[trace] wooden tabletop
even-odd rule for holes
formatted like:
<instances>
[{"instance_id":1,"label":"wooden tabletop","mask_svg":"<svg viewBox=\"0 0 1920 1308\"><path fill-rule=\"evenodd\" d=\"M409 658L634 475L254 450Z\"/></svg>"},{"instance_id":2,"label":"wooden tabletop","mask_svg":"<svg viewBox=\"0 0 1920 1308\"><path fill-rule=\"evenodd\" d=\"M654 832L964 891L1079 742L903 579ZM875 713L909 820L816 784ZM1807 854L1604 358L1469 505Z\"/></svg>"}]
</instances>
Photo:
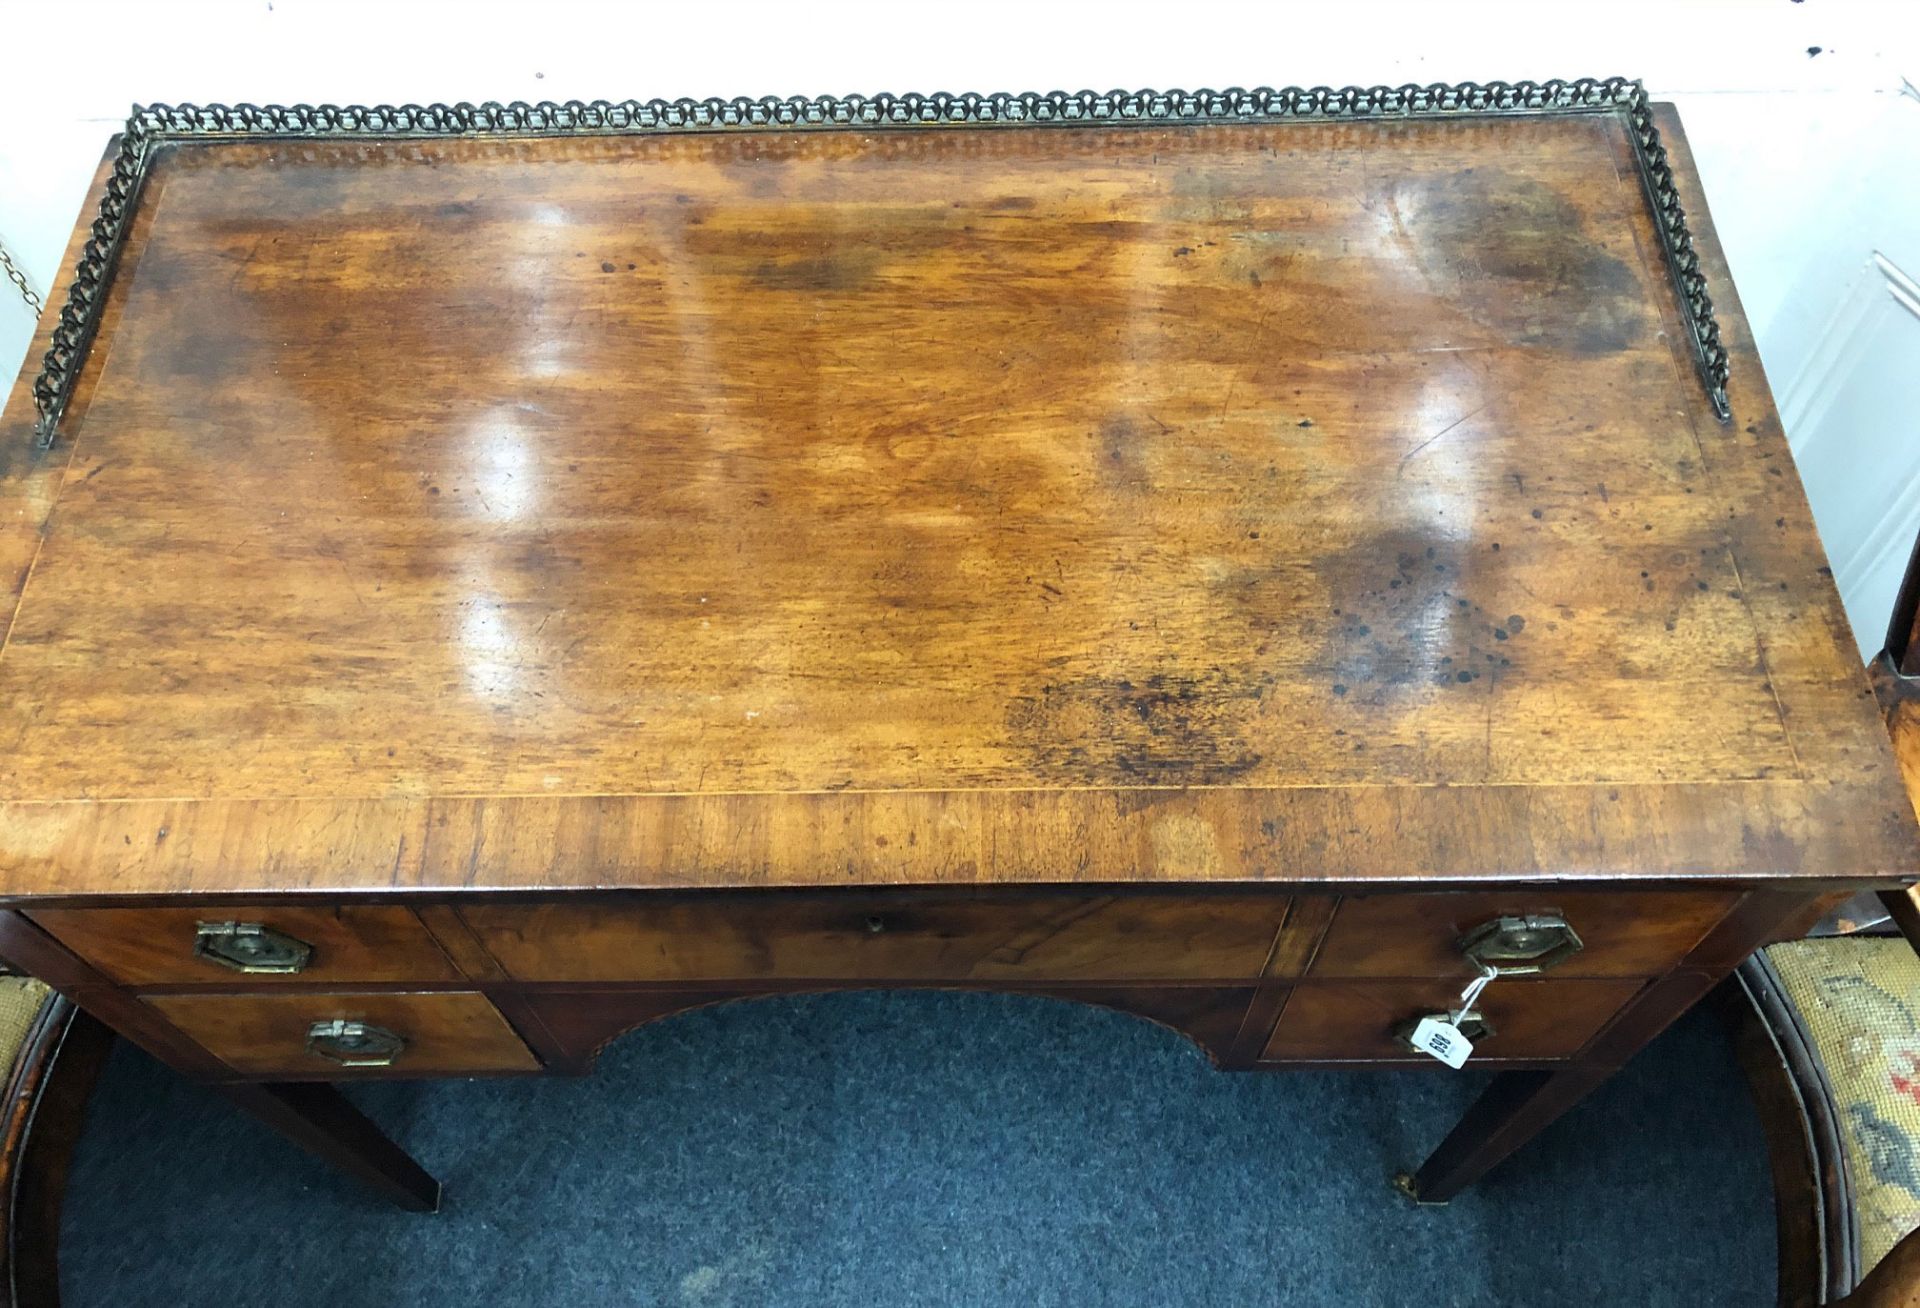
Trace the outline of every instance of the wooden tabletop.
<instances>
[{"instance_id":1,"label":"wooden tabletop","mask_svg":"<svg viewBox=\"0 0 1920 1308\"><path fill-rule=\"evenodd\" d=\"M490 139L175 143L155 163L75 399L50 452L33 450L30 365L1 420L0 897L501 887L1290 879L1905 876L1920 868L1912 822L1783 437L1673 118L1662 118L1733 361L1730 426L1707 405L1621 120L1596 114L1377 122Z\"/></svg>"}]
</instances>

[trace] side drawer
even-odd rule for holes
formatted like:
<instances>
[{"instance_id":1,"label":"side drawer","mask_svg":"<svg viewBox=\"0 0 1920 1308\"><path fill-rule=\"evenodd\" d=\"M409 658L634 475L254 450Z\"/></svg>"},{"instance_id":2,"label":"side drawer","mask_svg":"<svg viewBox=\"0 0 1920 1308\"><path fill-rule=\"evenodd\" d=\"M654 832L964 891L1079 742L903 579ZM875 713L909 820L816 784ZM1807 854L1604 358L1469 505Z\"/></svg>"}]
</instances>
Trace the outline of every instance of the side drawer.
<instances>
[{"instance_id":1,"label":"side drawer","mask_svg":"<svg viewBox=\"0 0 1920 1308\"><path fill-rule=\"evenodd\" d=\"M1459 996L1459 986L1450 980L1364 980L1302 983L1292 991L1261 1056L1261 1062L1337 1060L1429 1060L1400 1041L1396 1033L1402 1025L1426 1014L1447 1011ZM1476 1041L1473 1059L1559 1059L1575 1054L1646 984L1638 980L1544 980L1502 979L1488 988L1476 1006L1491 1025L1491 1033Z\"/></svg>"},{"instance_id":2,"label":"side drawer","mask_svg":"<svg viewBox=\"0 0 1920 1308\"><path fill-rule=\"evenodd\" d=\"M1600 892L1521 888L1509 891L1423 894L1379 894L1343 899L1309 971L1313 977L1470 977L1475 970L1460 951L1460 939L1472 930L1501 917L1560 914L1582 940L1582 948L1551 969L1551 977L1649 977L1673 968L1732 908L1740 896L1721 892Z\"/></svg>"},{"instance_id":3,"label":"side drawer","mask_svg":"<svg viewBox=\"0 0 1920 1308\"><path fill-rule=\"evenodd\" d=\"M153 996L144 1000L176 1027L238 1073L292 1080L313 1080L372 1075L417 1076L539 1070L539 1063L514 1031L482 994L468 992L340 994L282 992L274 994L186 994ZM335 1022L359 1024L362 1029L318 1035L314 1028Z\"/></svg>"},{"instance_id":4,"label":"side drawer","mask_svg":"<svg viewBox=\"0 0 1920 1308\"><path fill-rule=\"evenodd\" d=\"M186 908L30 909L28 917L112 980L129 985L235 981L245 975L244 985L268 987L290 981L338 983L458 981L461 976L412 910L403 906L302 907L240 904L208 905ZM217 928L230 923L244 928L260 927L307 948L304 961L295 972L260 972L231 967L195 950L202 926Z\"/></svg>"},{"instance_id":5,"label":"side drawer","mask_svg":"<svg viewBox=\"0 0 1920 1308\"><path fill-rule=\"evenodd\" d=\"M497 961L516 979L534 981L693 981L697 980L1096 981L1250 980L1261 975L1288 910L1287 896L1046 893L994 893L954 896L758 893L618 902L464 906L460 915Z\"/></svg>"}]
</instances>

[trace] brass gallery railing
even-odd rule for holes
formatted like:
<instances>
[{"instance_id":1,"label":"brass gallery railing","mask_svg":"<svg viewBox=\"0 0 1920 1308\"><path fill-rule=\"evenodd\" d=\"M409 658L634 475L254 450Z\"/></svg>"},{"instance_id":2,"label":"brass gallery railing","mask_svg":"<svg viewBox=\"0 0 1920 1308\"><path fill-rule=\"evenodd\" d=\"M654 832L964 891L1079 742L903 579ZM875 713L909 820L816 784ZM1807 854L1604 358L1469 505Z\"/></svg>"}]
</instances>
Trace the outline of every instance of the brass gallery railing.
<instances>
[{"instance_id":1,"label":"brass gallery railing","mask_svg":"<svg viewBox=\"0 0 1920 1308\"><path fill-rule=\"evenodd\" d=\"M33 388L38 444L51 445L98 324L106 294L156 147L176 140L212 138L382 139L897 129L1267 123L1338 120L1370 121L1475 115L1618 114L1626 126L1703 382L1718 418L1729 421L1728 361L1671 169L1640 81L1610 78L1395 87L997 94L832 96L814 98L372 106L136 106L126 124L109 181Z\"/></svg>"}]
</instances>

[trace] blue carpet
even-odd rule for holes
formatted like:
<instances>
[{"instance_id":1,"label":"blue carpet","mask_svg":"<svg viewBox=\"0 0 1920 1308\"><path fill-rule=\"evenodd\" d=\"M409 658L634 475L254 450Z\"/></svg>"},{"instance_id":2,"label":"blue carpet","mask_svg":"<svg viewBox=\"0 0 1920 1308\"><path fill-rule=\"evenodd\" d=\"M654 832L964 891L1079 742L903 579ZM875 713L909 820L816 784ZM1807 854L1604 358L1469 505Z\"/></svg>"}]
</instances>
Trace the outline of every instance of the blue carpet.
<instances>
[{"instance_id":1,"label":"blue carpet","mask_svg":"<svg viewBox=\"0 0 1920 1308\"><path fill-rule=\"evenodd\" d=\"M62 1276L70 1305L600 1305L1341 1305L1767 1305L1773 1294L1774 1232L1763 1136L1726 1041L1711 1016L1692 1015L1488 1182L1446 1208L1417 1209L1390 1191L1388 1176L1435 1144L1485 1079L1469 1072L1218 1074L1181 1038L1128 1017L1041 999L897 991L774 999L704 1010L639 1031L614 1044L591 1079L392 1083L355 1087L353 1096L447 1184L446 1211L434 1218L397 1212L125 1046L102 1079L74 1165L65 1217Z\"/></svg>"}]
</instances>

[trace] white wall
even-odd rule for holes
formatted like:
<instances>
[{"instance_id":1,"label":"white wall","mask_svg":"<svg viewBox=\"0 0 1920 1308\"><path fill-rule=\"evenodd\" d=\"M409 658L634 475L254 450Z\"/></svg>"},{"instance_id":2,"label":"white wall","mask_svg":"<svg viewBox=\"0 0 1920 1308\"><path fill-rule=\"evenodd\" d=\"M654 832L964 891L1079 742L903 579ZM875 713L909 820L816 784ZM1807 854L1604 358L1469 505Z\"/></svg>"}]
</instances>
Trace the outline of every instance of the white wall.
<instances>
[{"instance_id":1,"label":"white wall","mask_svg":"<svg viewBox=\"0 0 1920 1308\"><path fill-rule=\"evenodd\" d=\"M41 289L47 287L105 140L133 101L371 102L651 97L838 92L1380 83L1629 75L1680 106L1721 233L1777 392L1802 391L1800 411L1783 405L1843 589L1865 645L1875 645L1891 596L1886 542L1901 559L1920 522L1920 398L1897 364L1920 379L1920 341L1876 299L1892 293L1862 280L1876 250L1920 278L1920 98L1902 92L1904 78L1920 83L1920 0L1484 0L1228 4L969 0L962 4L834 3L830 0L612 5L553 0L450 4L253 0L113 4L70 0L0 0L0 233ZM0 296L0 375L12 374L30 336L27 315Z\"/></svg>"}]
</instances>

